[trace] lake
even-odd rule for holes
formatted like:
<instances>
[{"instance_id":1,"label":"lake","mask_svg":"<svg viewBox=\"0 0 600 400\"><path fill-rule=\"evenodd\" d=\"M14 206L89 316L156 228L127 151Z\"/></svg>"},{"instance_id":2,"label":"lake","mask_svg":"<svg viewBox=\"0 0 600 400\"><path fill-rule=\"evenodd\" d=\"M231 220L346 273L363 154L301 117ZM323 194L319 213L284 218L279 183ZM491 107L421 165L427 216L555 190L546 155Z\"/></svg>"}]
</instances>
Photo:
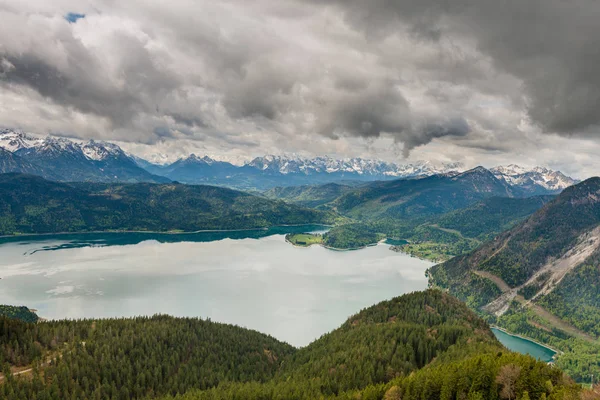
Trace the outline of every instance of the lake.
<instances>
[{"instance_id":1,"label":"lake","mask_svg":"<svg viewBox=\"0 0 600 400\"><path fill-rule=\"evenodd\" d=\"M425 271L432 263L389 250L389 245L382 244L357 251L331 251L318 246L298 248L285 243L284 232L323 231L325 227L306 227L280 227L265 231L213 232L179 235L143 233L118 233L38 236L0 239L0 304L24 305L38 310L40 316L51 319L117 317L163 314L209 318L215 321L235 324L263 332L297 346L303 346L340 325L351 315L363 308L405 293L426 289Z\"/></svg>"},{"instance_id":2,"label":"lake","mask_svg":"<svg viewBox=\"0 0 600 400\"><path fill-rule=\"evenodd\" d=\"M541 361L548 362L552 361L556 352L546 347L540 345L534 342L517 336L511 335L497 328L492 328L492 330L497 339L506 347L510 350L524 354L528 354Z\"/></svg>"}]
</instances>

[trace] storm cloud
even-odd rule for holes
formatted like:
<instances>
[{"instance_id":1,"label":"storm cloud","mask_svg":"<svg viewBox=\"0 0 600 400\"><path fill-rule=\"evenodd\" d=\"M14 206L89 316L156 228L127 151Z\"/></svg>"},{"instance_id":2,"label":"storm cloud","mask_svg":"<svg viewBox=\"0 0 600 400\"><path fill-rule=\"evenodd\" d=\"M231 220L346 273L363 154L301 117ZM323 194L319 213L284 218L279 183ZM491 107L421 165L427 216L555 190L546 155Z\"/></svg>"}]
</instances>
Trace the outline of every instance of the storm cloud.
<instances>
[{"instance_id":1,"label":"storm cloud","mask_svg":"<svg viewBox=\"0 0 600 400\"><path fill-rule=\"evenodd\" d=\"M18 126L37 133L52 132L76 137L108 139L128 143L173 147L164 142L180 141L223 152L234 151L237 156L258 151L324 153L378 156L377 141L394 144L386 157L399 153L405 157L418 150L443 147L460 159L489 154L522 152L540 138L560 135L588 140L598 136L600 121L600 27L600 3L590 0L518 0L497 1L369 0L207 1L177 0L167 3L155 1L63 0L52 2L7 0L0 5L0 126ZM550 146L559 139L547 139L545 146Z\"/></svg>"}]
</instances>

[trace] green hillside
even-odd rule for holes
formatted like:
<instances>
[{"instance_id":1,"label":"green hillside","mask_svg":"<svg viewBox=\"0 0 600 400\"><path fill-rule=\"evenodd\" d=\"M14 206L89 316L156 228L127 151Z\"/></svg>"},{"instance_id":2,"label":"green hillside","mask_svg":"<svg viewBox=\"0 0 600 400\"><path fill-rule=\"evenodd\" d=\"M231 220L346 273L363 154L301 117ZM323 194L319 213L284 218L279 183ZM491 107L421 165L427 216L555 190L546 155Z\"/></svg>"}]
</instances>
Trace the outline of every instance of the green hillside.
<instances>
[{"instance_id":1,"label":"green hillside","mask_svg":"<svg viewBox=\"0 0 600 400\"><path fill-rule=\"evenodd\" d=\"M470 253L433 267L428 271L431 284L448 290L492 321L514 332L524 334L550 344L565 352L559 359L559 364L579 380L593 373L600 373L600 316L600 178L591 178L566 190L554 200L511 230L501 234Z\"/></svg>"},{"instance_id":2,"label":"green hillside","mask_svg":"<svg viewBox=\"0 0 600 400\"><path fill-rule=\"evenodd\" d=\"M201 320L158 316L147 318L42 322L35 325L0 317L0 360L4 360L4 375L0 390L0 397L7 399L135 399L177 396L182 399L296 399L337 398L341 399L506 398L508 388L512 398L522 398L527 391L530 398L571 399L581 391L561 371L525 356L509 352L497 342L486 323L455 298L434 289L399 297L368 308L351 317L339 328L301 349L297 349L263 334L238 327ZM10 366L34 366L33 370L19 376L8 373Z\"/></svg>"},{"instance_id":3,"label":"green hillside","mask_svg":"<svg viewBox=\"0 0 600 400\"><path fill-rule=\"evenodd\" d=\"M280 201L275 201L233 190L209 186L184 185L175 183L161 184L139 183L135 184L67 183L50 182L36 176L13 174L0 175L0 234L102 231L110 230L155 231L193 231L207 229L237 229L266 227L277 225L315 223L331 223L339 219L334 213L303 208Z\"/></svg>"},{"instance_id":4,"label":"green hillside","mask_svg":"<svg viewBox=\"0 0 600 400\"><path fill-rule=\"evenodd\" d=\"M278 187L268 190L263 193L266 197L273 199L279 199L294 203L303 206L315 208L331 202L345 193L351 191L353 187L336 183L328 183L321 185L312 185L296 186Z\"/></svg>"},{"instance_id":5,"label":"green hillside","mask_svg":"<svg viewBox=\"0 0 600 400\"><path fill-rule=\"evenodd\" d=\"M402 250L422 258L444 260L474 249L484 241L515 225L551 200L551 196L524 197L526 194L498 179L488 170L480 167L455 175L444 175L368 183L355 187L342 186L334 184L273 189L266 192L266 196L283 199L289 202L336 212L352 219L352 223L337 226L323 237L323 242L328 246L341 249L362 247L375 243L383 237L405 240L411 242L403 246Z\"/></svg>"},{"instance_id":6,"label":"green hillside","mask_svg":"<svg viewBox=\"0 0 600 400\"><path fill-rule=\"evenodd\" d=\"M403 246L402 250L422 258L447 259L474 249L487 239L491 238L512 227L540 208L554 197L548 196L538 196L527 198L492 197L481 200L467 207L439 215L400 219L384 218L358 223L335 226L323 239L329 246L339 248L358 247L377 242L381 236L407 240L409 244ZM423 253L429 248L429 253Z\"/></svg>"}]
</instances>

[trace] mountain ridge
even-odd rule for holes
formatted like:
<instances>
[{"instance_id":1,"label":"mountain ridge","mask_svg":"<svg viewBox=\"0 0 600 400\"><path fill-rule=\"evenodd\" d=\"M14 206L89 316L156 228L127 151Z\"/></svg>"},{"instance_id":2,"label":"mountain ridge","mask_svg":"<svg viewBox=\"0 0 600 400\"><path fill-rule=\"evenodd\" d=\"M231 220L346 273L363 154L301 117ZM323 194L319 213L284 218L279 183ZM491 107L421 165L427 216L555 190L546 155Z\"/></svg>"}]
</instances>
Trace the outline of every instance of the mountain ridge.
<instances>
[{"instance_id":1,"label":"mountain ridge","mask_svg":"<svg viewBox=\"0 0 600 400\"><path fill-rule=\"evenodd\" d=\"M271 200L243 192L221 187L197 185L141 183L105 183L75 182L65 183L46 180L38 176L12 173L0 175L0 234L78 232L119 230L138 231L180 231L191 232L207 229L234 229L263 228L278 225L286 225L334 222L338 217L333 213L304 208L280 201Z\"/></svg>"},{"instance_id":2,"label":"mountain ridge","mask_svg":"<svg viewBox=\"0 0 600 400\"><path fill-rule=\"evenodd\" d=\"M427 161L417 161L409 163L398 163L359 158L361 157L338 159L327 156L309 158L269 155L257 157L240 165L193 154L170 163L156 164L126 152L114 143L92 140L82 143L65 138L49 136L42 138L15 129L0 129L0 147L52 174L45 175L64 181L141 182L152 182L163 183L172 180L190 184L210 184L233 187L238 189L265 190L281 186L295 186L347 181L369 181L424 177L435 175L453 176L466 172L466 168L459 162L437 164ZM513 164L506 166L500 166L488 169L495 177L532 195L556 194L578 181L563 174L543 167L525 168ZM27 173L31 169L20 171Z\"/></svg>"},{"instance_id":3,"label":"mountain ridge","mask_svg":"<svg viewBox=\"0 0 600 400\"><path fill-rule=\"evenodd\" d=\"M44 138L38 138L22 132L3 128L0 132L0 148L11 153L15 157L35 167L7 168L1 168L0 172L13 172L32 173L59 181L87 181L110 182L136 182L140 181L162 183L169 182L167 178L154 175L142 168L117 145L106 142L91 140L87 142L80 143L64 138L48 136Z\"/></svg>"}]
</instances>

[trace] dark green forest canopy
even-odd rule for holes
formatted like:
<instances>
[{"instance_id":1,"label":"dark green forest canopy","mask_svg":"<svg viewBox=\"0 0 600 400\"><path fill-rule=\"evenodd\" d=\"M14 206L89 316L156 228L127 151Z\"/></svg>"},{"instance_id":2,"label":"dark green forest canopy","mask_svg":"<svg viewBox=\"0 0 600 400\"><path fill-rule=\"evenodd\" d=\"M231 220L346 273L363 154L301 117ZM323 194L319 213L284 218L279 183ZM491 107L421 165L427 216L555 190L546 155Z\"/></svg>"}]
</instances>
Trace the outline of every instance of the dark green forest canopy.
<instances>
[{"instance_id":1,"label":"dark green forest canopy","mask_svg":"<svg viewBox=\"0 0 600 400\"><path fill-rule=\"evenodd\" d=\"M139 183L135 184L68 183L51 182L35 176L15 174L0 175L0 234L72 232L118 230L145 231L194 231L208 229L233 229L258 228L281 225L316 223L334 223L340 218L333 213L303 208L277 200L272 200L229 189L210 186L181 185L176 183L162 184Z\"/></svg>"},{"instance_id":2,"label":"dark green forest canopy","mask_svg":"<svg viewBox=\"0 0 600 400\"><path fill-rule=\"evenodd\" d=\"M35 312L24 306L0 305L0 316L15 319L22 320L20 321L35 323L40 319Z\"/></svg>"},{"instance_id":3,"label":"dark green forest canopy","mask_svg":"<svg viewBox=\"0 0 600 400\"><path fill-rule=\"evenodd\" d=\"M563 400L565 392L577 393L578 389L561 372L531 358L506 351L495 339L486 323L455 298L436 290L429 290L399 297L368 308L349 318L345 324L304 348L297 349L266 335L239 327L195 319L160 316L145 318L42 322L35 324L0 317L0 355L6 376L0 387L0 397L8 399L138 399L182 395L186 399L222 399L231 398L282 399L353 398L358 393L370 393L376 396L363 398L382 399L385 393L395 387L407 398L439 398L435 393L447 392L455 396L471 394L490 399L499 398L503 385L498 379L507 364L520 370L513 378L520 397L526 390L538 400L542 394ZM13 376L8 373L9 365L34 365L34 370L27 376Z\"/></svg>"}]
</instances>

